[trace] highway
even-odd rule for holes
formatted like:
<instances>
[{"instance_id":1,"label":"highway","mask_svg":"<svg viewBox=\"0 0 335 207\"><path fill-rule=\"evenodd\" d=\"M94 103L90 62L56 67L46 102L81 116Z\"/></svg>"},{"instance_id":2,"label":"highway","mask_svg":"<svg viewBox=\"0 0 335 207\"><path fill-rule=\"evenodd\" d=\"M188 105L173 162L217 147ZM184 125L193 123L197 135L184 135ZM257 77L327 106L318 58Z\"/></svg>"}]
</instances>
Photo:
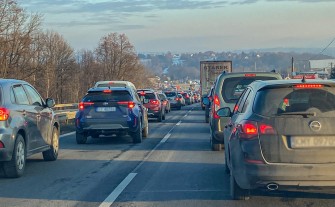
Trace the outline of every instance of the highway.
<instances>
[{"instance_id":1,"label":"highway","mask_svg":"<svg viewBox=\"0 0 335 207\"><path fill-rule=\"evenodd\" d=\"M307 207L334 206L335 189L312 191L277 191L271 193L267 191L255 191L249 201L238 201L230 200L229 193L229 176L225 173L224 164L224 152L215 152L210 150L209 139L209 128L204 119L204 113L198 103L168 113L165 121L159 123L154 120L150 120L149 127L149 137L143 140L142 144L133 144L131 137L102 137L98 139L89 138L88 143L84 145L76 144L74 132L60 137L60 152L57 162L44 162L41 153L28 158L24 176L17 179L7 179L0 172L0 207L22 206L26 207L47 206L68 206L89 207L93 206L134 207L194 207L221 207L225 206L244 207L274 206L281 207L302 206Z\"/></svg>"}]
</instances>

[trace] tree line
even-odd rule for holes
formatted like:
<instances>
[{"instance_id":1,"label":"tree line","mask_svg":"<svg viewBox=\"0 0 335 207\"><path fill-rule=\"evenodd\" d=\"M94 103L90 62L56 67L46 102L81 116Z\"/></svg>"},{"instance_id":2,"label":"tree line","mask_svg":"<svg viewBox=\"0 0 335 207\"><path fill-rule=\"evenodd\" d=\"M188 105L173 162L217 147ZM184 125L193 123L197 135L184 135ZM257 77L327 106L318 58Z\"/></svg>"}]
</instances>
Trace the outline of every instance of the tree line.
<instances>
[{"instance_id":1,"label":"tree line","mask_svg":"<svg viewBox=\"0 0 335 207\"><path fill-rule=\"evenodd\" d=\"M151 87L149 79L152 75L140 62L133 46L125 34L110 33L100 39L96 49L92 50L87 50L75 51L63 37L59 33L52 31L43 31L41 27L42 21L42 16L38 14L29 14L19 6L17 2L13 0L0 0L0 78L10 78L24 80L32 84L44 98L51 97L55 99L57 103L67 103L78 102L90 87L96 82L100 80L125 80L133 82L137 88Z\"/></svg>"}]
</instances>

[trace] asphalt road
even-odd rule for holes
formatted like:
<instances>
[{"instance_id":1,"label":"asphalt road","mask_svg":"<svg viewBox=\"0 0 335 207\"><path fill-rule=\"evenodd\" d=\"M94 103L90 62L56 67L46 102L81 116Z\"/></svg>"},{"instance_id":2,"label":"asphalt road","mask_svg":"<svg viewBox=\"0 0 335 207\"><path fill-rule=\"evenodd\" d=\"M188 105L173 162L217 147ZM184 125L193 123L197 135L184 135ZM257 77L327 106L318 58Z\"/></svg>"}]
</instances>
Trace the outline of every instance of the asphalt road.
<instances>
[{"instance_id":1,"label":"asphalt road","mask_svg":"<svg viewBox=\"0 0 335 207\"><path fill-rule=\"evenodd\" d=\"M90 139L86 145L76 145L74 133L60 138L61 149L58 160L54 162L44 162L41 154L32 156L28 159L24 176L17 179L6 179L0 172L0 206L22 206L26 207L47 206L120 206L124 207L165 206L180 206L185 207L200 206L236 206L241 207L278 206L282 207L300 206L313 207L334 206L335 190L311 191L280 191L273 193L262 191L254 192L251 199L247 201L232 201L229 197L229 179L224 170L224 153L211 151L209 145L209 126L204 121L204 113L199 104L184 107L181 111L173 111L166 116L166 120L161 123L151 120L149 126L149 136L140 144L133 144L130 137L106 137L98 139Z\"/></svg>"}]
</instances>

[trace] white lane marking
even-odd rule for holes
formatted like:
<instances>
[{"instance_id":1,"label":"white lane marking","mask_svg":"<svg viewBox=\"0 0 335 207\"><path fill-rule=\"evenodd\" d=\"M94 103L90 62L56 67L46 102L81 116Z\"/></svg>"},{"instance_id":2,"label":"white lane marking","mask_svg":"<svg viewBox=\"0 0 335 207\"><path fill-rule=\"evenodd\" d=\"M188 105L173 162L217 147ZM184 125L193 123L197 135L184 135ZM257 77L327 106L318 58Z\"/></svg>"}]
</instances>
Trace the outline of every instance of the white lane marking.
<instances>
[{"instance_id":1,"label":"white lane marking","mask_svg":"<svg viewBox=\"0 0 335 207\"><path fill-rule=\"evenodd\" d=\"M170 133L166 134L165 136L161 141L161 143L165 143L171 135Z\"/></svg>"},{"instance_id":2,"label":"white lane marking","mask_svg":"<svg viewBox=\"0 0 335 207\"><path fill-rule=\"evenodd\" d=\"M114 190L100 205L99 207L110 207L114 202L117 198L122 192L129 184L134 178L137 174L138 173L130 173Z\"/></svg>"},{"instance_id":3,"label":"white lane marking","mask_svg":"<svg viewBox=\"0 0 335 207\"><path fill-rule=\"evenodd\" d=\"M178 127L181 123L181 121L180 121L176 124Z\"/></svg>"},{"instance_id":4,"label":"white lane marking","mask_svg":"<svg viewBox=\"0 0 335 207\"><path fill-rule=\"evenodd\" d=\"M76 134L75 133L75 131L72 132L60 135L59 138L62 138L68 136Z\"/></svg>"}]
</instances>

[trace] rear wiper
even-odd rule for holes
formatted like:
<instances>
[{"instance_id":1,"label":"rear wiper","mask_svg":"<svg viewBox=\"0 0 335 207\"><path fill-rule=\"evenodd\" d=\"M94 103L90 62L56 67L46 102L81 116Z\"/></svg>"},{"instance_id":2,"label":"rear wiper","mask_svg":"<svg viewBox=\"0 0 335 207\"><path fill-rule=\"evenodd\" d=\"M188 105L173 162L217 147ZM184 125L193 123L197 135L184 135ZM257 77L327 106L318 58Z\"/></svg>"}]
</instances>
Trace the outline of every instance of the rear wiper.
<instances>
[{"instance_id":1,"label":"rear wiper","mask_svg":"<svg viewBox=\"0 0 335 207\"><path fill-rule=\"evenodd\" d=\"M316 116L316 112L283 112L285 113L281 113L277 115L301 115L306 118L306 117L311 116Z\"/></svg>"}]
</instances>

